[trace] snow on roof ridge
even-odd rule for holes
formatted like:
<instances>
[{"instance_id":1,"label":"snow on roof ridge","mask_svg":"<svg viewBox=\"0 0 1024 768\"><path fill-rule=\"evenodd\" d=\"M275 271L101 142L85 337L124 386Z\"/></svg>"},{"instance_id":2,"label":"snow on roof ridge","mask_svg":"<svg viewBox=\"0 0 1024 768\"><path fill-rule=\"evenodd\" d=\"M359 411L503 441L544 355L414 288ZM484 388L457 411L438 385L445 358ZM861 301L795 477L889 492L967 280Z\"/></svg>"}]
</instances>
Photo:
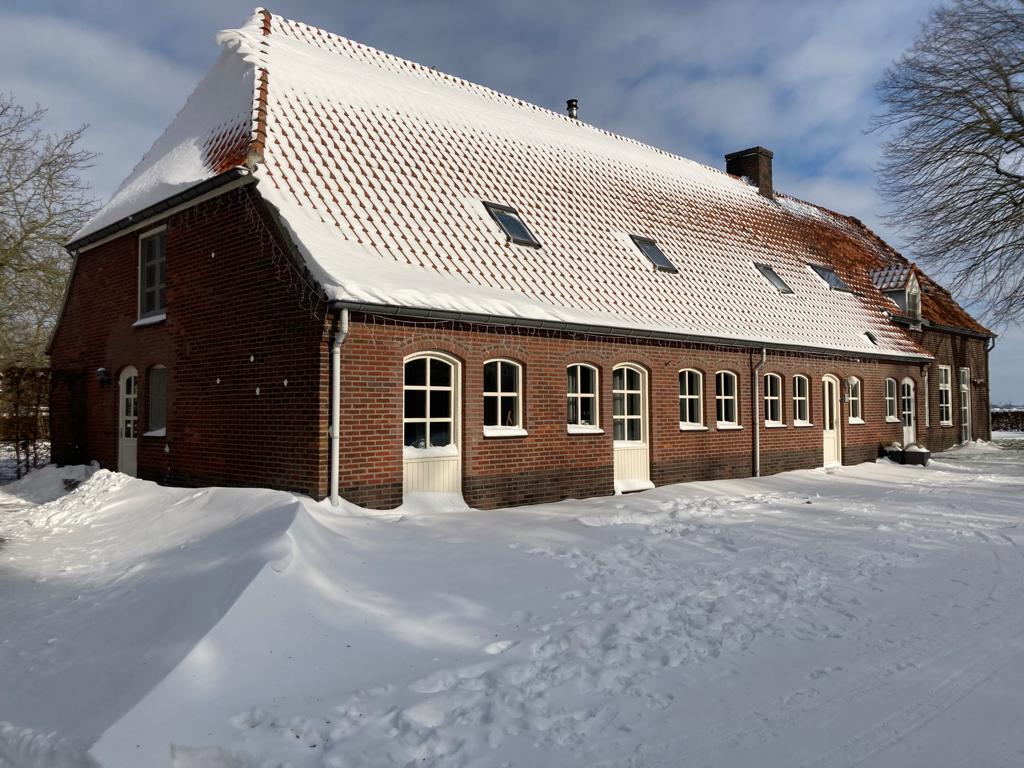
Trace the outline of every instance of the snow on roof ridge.
<instances>
[{"instance_id":1,"label":"snow on roof ridge","mask_svg":"<svg viewBox=\"0 0 1024 768\"><path fill-rule=\"evenodd\" d=\"M751 186L741 178L715 167L642 141L587 122L578 118L571 118L566 114L476 82L397 55L312 24L280 15L259 7L253 13L265 11L274 19L285 24L299 26L315 31L323 36L362 50L409 69L415 74L436 79L447 85L461 87L493 100L517 108L530 110L561 120L564 124L595 132L655 153L672 160L680 161L738 183L745 187ZM273 37L273 28L269 34Z\"/></svg>"}]
</instances>

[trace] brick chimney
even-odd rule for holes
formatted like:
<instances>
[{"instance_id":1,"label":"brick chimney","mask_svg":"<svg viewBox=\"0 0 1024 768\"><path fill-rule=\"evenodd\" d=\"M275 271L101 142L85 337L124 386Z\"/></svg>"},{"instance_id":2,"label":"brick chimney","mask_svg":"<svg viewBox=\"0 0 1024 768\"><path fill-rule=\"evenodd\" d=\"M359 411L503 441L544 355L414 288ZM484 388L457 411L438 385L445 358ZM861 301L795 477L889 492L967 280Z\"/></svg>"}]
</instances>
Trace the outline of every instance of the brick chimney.
<instances>
[{"instance_id":1,"label":"brick chimney","mask_svg":"<svg viewBox=\"0 0 1024 768\"><path fill-rule=\"evenodd\" d=\"M772 167L773 152L760 146L750 148L725 155L726 165L726 171L730 174L747 178L757 187L761 195L773 200Z\"/></svg>"}]
</instances>

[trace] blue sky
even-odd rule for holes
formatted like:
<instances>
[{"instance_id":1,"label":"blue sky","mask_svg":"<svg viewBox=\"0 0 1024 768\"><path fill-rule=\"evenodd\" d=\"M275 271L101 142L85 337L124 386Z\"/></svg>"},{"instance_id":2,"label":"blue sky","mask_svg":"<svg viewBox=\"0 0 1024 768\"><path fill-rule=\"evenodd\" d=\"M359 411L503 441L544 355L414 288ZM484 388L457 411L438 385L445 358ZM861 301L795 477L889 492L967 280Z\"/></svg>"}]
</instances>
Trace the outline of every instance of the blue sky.
<instances>
[{"instance_id":1,"label":"blue sky","mask_svg":"<svg viewBox=\"0 0 1024 768\"><path fill-rule=\"evenodd\" d=\"M887 65L911 43L935 2L928 0L839 0L832 2L730 0L645 2L521 0L517 3L455 0L390 2L283 0L270 9L551 108L563 110L566 97L579 98L581 119L721 168L724 153L759 143L775 151L775 187L860 218L913 259L910 239L882 222L882 205L874 189L880 137L864 132L877 105L873 86ZM55 130L89 123L86 144L101 155L87 176L98 197L108 196L176 113L216 55L215 32L244 23L254 5L236 0L134 3L94 0L88 3L7 0L0 32L0 87L23 101L49 107L48 127ZM1024 402L1024 331L998 328L1003 334L992 357L992 400Z\"/></svg>"}]
</instances>

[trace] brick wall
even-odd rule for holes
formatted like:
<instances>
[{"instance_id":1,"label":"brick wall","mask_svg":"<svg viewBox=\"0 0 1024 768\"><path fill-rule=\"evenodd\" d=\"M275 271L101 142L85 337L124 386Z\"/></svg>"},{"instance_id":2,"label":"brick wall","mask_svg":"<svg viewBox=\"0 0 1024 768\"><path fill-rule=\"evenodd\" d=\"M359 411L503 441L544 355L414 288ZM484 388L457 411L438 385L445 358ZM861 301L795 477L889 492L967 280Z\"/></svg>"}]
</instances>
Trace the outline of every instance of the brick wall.
<instances>
[{"instance_id":1,"label":"brick wall","mask_svg":"<svg viewBox=\"0 0 1024 768\"><path fill-rule=\"evenodd\" d=\"M327 323L314 317L296 289L298 275L291 270L252 191L240 188L154 224L167 224L167 320L159 324L133 328L137 315L138 232L130 233L81 253L65 309L50 355L56 379L52 391L55 460L65 462L96 460L104 467L117 468L118 376L130 364L140 371L140 433L148 430L147 372L157 363L167 366L167 438L138 437L138 474L142 477L175 484L260 485L299 491L322 497L326 493ZM101 385L94 372L107 367L113 383Z\"/></svg>"},{"instance_id":2,"label":"brick wall","mask_svg":"<svg viewBox=\"0 0 1024 768\"><path fill-rule=\"evenodd\" d=\"M959 368L964 367L970 368L971 386L971 425L972 439L990 439L989 422L988 356L986 340L929 329L919 333L918 343L936 358L934 363L928 366L928 400L930 427L925 427L924 412L919 413L919 437L933 451L944 451L961 441L961 394L959 384ZM939 365L951 366L951 396L952 424L941 425L939 415Z\"/></svg>"},{"instance_id":3,"label":"brick wall","mask_svg":"<svg viewBox=\"0 0 1024 768\"><path fill-rule=\"evenodd\" d=\"M448 323L422 325L353 314L350 333L342 352L342 495L362 505L387 508L402 502L402 383L404 358L422 351L439 351L461 360L463 384L462 419L463 490L467 503L482 508L612 493L613 472L611 377L613 366L628 361L647 369L650 394L651 478L655 484L751 476L753 447L751 375L761 352L678 344L575 337L534 331L499 330ZM783 380L783 427L760 427L763 474L822 465L823 455L821 378L831 373L842 381L854 374L862 379L863 424L848 423L846 403L842 404L841 432L845 464L876 459L881 444L902 439L901 424L885 422L885 378L914 378L920 391L921 366L770 352L763 373L779 373ZM483 362L499 356L522 363L524 380L523 425L529 434L522 438L483 436ZM597 367L600 374L600 420L604 434L566 434L566 366L583 362ZM703 371L705 432L679 430L678 370L685 367ZM739 430L720 431L715 428L714 373L730 369L740 377ZM792 377L797 373L809 377L811 426L793 426Z\"/></svg>"}]
</instances>

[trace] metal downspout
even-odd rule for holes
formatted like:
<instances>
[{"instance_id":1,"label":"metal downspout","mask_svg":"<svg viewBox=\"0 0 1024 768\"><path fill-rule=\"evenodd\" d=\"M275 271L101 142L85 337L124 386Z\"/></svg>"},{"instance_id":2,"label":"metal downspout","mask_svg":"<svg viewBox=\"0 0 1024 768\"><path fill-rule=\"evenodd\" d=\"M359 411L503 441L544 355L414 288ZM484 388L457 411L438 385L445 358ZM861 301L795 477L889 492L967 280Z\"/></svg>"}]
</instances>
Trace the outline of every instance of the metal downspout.
<instances>
[{"instance_id":1,"label":"metal downspout","mask_svg":"<svg viewBox=\"0 0 1024 768\"><path fill-rule=\"evenodd\" d=\"M761 359L754 369L753 384L753 390L754 400L753 411L754 415L753 422L754 444L753 455L754 473L754 477L760 477L760 394L760 373L766 364L766 348L762 348Z\"/></svg>"},{"instance_id":2,"label":"metal downspout","mask_svg":"<svg viewBox=\"0 0 1024 768\"><path fill-rule=\"evenodd\" d=\"M330 504L335 507L340 506L339 485L340 445L340 413L341 367L340 363L341 347L349 331L349 309L342 308L339 315L338 329L335 334L331 348L331 384L330 407Z\"/></svg>"},{"instance_id":3,"label":"metal downspout","mask_svg":"<svg viewBox=\"0 0 1024 768\"><path fill-rule=\"evenodd\" d=\"M996 336L990 337L990 343L987 347L985 361L985 376L986 398L986 408L988 415L988 440L992 441L992 411L991 394L990 371L990 354L994 349L996 345Z\"/></svg>"}]
</instances>

